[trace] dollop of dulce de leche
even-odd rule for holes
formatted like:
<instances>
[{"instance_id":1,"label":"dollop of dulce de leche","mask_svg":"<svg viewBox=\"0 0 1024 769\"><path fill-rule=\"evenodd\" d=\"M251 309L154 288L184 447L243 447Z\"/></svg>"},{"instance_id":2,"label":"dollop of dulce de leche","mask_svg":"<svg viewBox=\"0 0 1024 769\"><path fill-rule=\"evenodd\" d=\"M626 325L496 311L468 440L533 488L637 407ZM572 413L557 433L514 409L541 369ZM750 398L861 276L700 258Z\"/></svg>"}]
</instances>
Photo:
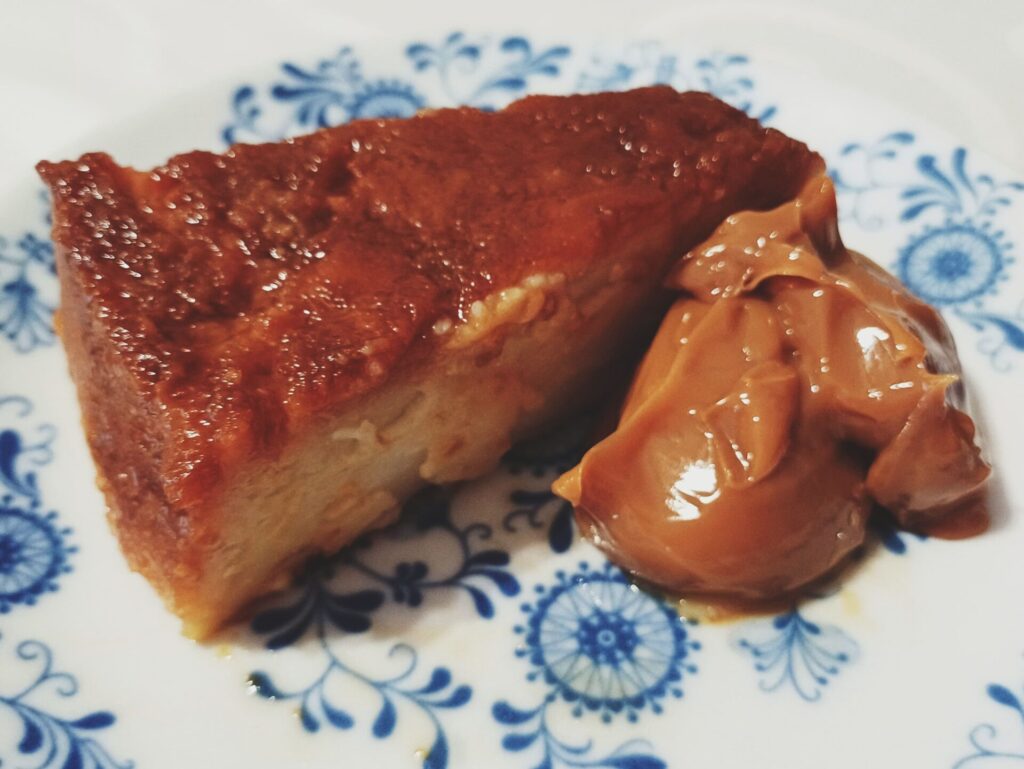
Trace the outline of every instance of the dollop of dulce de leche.
<instances>
[{"instance_id":1,"label":"dollop of dulce de leche","mask_svg":"<svg viewBox=\"0 0 1024 769\"><path fill-rule=\"evenodd\" d=\"M983 493L990 469L979 453L972 419L965 413L959 364L949 331L936 311L916 299L871 260L844 248L838 233L834 188L822 169L793 201L768 212L748 211L729 217L709 239L682 258L667 281L683 293L667 314L631 385L617 428L554 485L554 491L574 504L582 531L620 565L641 578L679 592L758 600L784 596L830 571L864 540L867 521L877 507L886 508L899 526L942 536L964 536L982 531L988 522Z\"/></svg>"}]
</instances>

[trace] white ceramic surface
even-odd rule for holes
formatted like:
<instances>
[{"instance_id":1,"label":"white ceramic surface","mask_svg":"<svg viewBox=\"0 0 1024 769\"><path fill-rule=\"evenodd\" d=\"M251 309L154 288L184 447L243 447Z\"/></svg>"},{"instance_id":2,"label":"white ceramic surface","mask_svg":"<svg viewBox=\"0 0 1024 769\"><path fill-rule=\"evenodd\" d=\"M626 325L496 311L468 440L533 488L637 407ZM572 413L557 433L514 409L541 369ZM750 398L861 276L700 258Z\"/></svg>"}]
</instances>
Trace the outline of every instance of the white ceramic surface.
<instances>
[{"instance_id":1,"label":"white ceramic surface","mask_svg":"<svg viewBox=\"0 0 1024 769\"><path fill-rule=\"evenodd\" d=\"M72 72L49 73L36 89L24 71L0 81L19 85L3 98L25 137L38 127L48 144L26 137L0 160L9 172L0 211L0 698L0 767L326 767L331 766L532 767L975 767L1024 766L1024 621L1016 606L1022 591L1024 412L1018 396L1024 375L1024 271L1015 257L1024 242L1024 195L1010 108L987 96L948 58L938 65L892 30L873 42L877 55L847 33L803 46L783 45L790 27L770 13L731 9L734 28L724 30L725 9L662 11L662 25L628 20L617 34L546 21L468 28L457 15L435 32L323 29L334 12L310 4L302 27L317 44L278 44L218 67L129 117L96 122L93 135L67 135L32 112L60 116L55 82L74 92ZM422 524L376 535L371 545L311 566L304 584L253 622L206 646L187 642L142 579L129 573L106 527L63 358L49 325L55 296L44 199L24 154L66 155L87 148L106 148L122 161L150 165L177 151L310 130L315 124L461 102L496 107L525 92L618 88L653 82L708 89L823 151L837 177L845 240L884 264L943 310L956 336L996 470L993 530L977 539L952 544L887 531L837 593L803 604L798 612L726 625L680 624L669 609L631 587L571 531L567 510L545 492L573 436L558 435L511 458L506 469L447 498L420 499ZM145 63L155 52L135 39L125 54ZM156 12L107 9L123 25Z\"/></svg>"}]
</instances>

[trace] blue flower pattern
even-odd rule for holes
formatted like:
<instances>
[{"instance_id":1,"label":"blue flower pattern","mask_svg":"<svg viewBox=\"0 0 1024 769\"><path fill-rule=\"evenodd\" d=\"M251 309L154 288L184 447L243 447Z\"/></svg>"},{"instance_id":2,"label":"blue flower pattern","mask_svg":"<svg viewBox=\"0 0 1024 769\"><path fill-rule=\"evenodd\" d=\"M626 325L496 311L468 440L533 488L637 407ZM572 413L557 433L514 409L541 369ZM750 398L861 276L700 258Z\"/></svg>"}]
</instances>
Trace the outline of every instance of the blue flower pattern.
<instances>
[{"instance_id":1,"label":"blue flower pattern","mask_svg":"<svg viewBox=\"0 0 1024 769\"><path fill-rule=\"evenodd\" d=\"M43 515L38 512L38 500L32 500L26 509L17 508L11 496L0 497L0 614L6 614L17 604L34 605L41 594L58 590L57 578L71 570L66 558L76 549L65 544L66 539L71 532L68 527L58 527L56 513L50 512Z\"/></svg>"},{"instance_id":2,"label":"blue flower pattern","mask_svg":"<svg viewBox=\"0 0 1024 769\"><path fill-rule=\"evenodd\" d=\"M70 557L77 553L77 547L68 543L72 530L60 524L56 512L43 512L37 472L52 462L55 431L51 425L30 425L34 412L30 399L20 396L4 396L0 398L0 617L11 613L16 606L31 607L44 595L58 591L60 579L71 571ZM116 721L111 712L99 711L71 718L58 715L50 708L56 698L71 698L78 693L78 683L70 674L54 671L50 647L40 641L29 640L18 643L14 655L23 663L37 663L38 670L27 684L11 692L0 691L0 709L10 710L21 725L21 735L12 747L16 756L32 763L14 765L37 769L130 769L132 762L116 762L95 736ZM6 766L5 745L0 742L0 766Z\"/></svg>"},{"instance_id":3,"label":"blue flower pattern","mask_svg":"<svg viewBox=\"0 0 1024 769\"><path fill-rule=\"evenodd\" d=\"M819 624L808 620L797 608L767 620L760 620L744 623L736 638L736 645L753 658L755 670L762 675L759 684L763 691L770 692L790 688L806 702L819 701L825 686L848 664L856 658L858 651L857 643L838 627Z\"/></svg>"},{"instance_id":4,"label":"blue flower pattern","mask_svg":"<svg viewBox=\"0 0 1024 769\"><path fill-rule=\"evenodd\" d=\"M809 621L797 606L790 610L764 620L745 622L733 636L735 648L752 658L755 671L760 674L760 688L767 693L792 689L805 702L818 702L831 680L858 658L859 644L841 628ZM891 555L902 556L907 554L911 544L927 541L927 536L898 529L889 517L875 515L870 522L871 544L855 553L854 558L865 558L875 543ZM826 599L836 592L838 585L828 585L824 591L816 590L807 591L801 598L805 603L818 599Z\"/></svg>"},{"instance_id":5,"label":"blue flower pattern","mask_svg":"<svg viewBox=\"0 0 1024 769\"><path fill-rule=\"evenodd\" d=\"M515 507L503 516L502 527L506 532L515 533L522 527L529 530L547 529L548 544L554 553L565 553L572 546L576 532L572 505L553 494L550 488L552 481L559 475L577 464L589 444L595 420L595 414L585 414L537 438L518 445L508 452L503 461L505 468L513 475L536 479L541 483L535 487L514 489L510 494L510 501Z\"/></svg>"},{"instance_id":6,"label":"blue flower pattern","mask_svg":"<svg viewBox=\"0 0 1024 769\"><path fill-rule=\"evenodd\" d=\"M837 157L832 159L829 170L841 202L840 213L841 218L855 223L863 229L876 230L889 223L886 214L891 207L887 205L875 205L880 190L898 191L905 181L900 174L893 172L894 161L904 153L907 146L915 142L915 134L899 131L890 133L870 143L851 142L842 147Z\"/></svg>"},{"instance_id":7,"label":"blue flower pattern","mask_svg":"<svg viewBox=\"0 0 1024 769\"><path fill-rule=\"evenodd\" d=\"M990 174L973 172L965 148L954 148L946 162L935 154L915 152L916 138L911 132L893 132L871 143L851 143L842 148L831 172L846 216L867 230L888 226L907 228L907 239L893 268L899 278L919 297L952 313L983 335L978 348L991 358L997 371L1011 368L1009 352L1024 353L1024 298L1017 297L1018 306L997 310L989 306L1010 278L1014 246L998 223L1024 188L1024 182L998 181ZM898 217L890 220L887 211L899 211Z\"/></svg>"},{"instance_id":8,"label":"blue flower pattern","mask_svg":"<svg viewBox=\"0 0 1024 769\"><path fill-rule=\"evenodd\" d=\"M326 659L326 665L315 681L297 691L285 691L277 686L266 673L259 671L250 674L249 685L254 693L269 700L293 701L298 703L298 717L303 728L310 733L317 732L325 722L336 729L345 730L355 727L356 719L341 703L332 700L330 689L337 679L345 679L345 683L361 684L375 692L379 699L379 708L371 726L373 737L384 740L392 734L398 722L398 705L405 704L425 716L433 728L434 738L431 746L425 754L423 764L428 769L443 769L448 766L449 750L447 737L437 713L440 709L454 709L466 705L472 697L472 689L466 685L452 685L452 675L448 668L436 666L427 677L412 683L420 668L417 650L406 644L395 644L387 656L398 663L394 674L384 677L372 677L360 672L343 660L329 642L327 630L328 623L338 629L347 623L337 623L328 610L318 614L316 632L318 643ZM353 596L350 601L358 606L361 596ZM257 617L253 628L266 618Z\"/></svg>"},{"instance_id":9,"label":"blue flower pattern","mask_svg":"<svg viewBox=\"0 0 1024 769\"><path fill-rule=\"evenodd\" d=\"M763 104L757 98L754 81L749 71L749 57L720 51L691 61L680 58L676 52L667 50L657 42L646 42L631 46L610 56L596 55L577 77L576 90L583 92L618 90L653 84L666 84L681 90L693 89L706 91L763 122L769 122L777 110L775 106Z\"/></svg>"},{"instance_id":10,"label":"blue flower pattern","mask_svg":"<svg viewBox=\"0 0 1024 769\"><path fill-rule=\"evenodd\" d=\"M872 517L869 525L873 535L885 550L894 555L905 555L908 551L908 542L923 542L929 538L925 535L902 530L897 528L892 520L877 515Z\"/></svg>"},{"instance_id":11,"label":"blue flower pattern","mask_svg":"<svg viewBox=\"0 0 1024 769\"><path fill-rule=\"evenodd\" d=\"M535 530L547 527L547 538L550 549L555 553L563 553L569 550L574 542L576 530L572 505L554 494L548 486L540 489L517 489L511 492L510 500L517 506L504 516L502 524L505 530L511 533L516 533L524 522L526 528Z\"/></svg>"},{"instance_id":12,"label":"blue flower pattern","mask_svg":"<svg viewBox=\"0 0 1024 769\"><path fill-rule=\"evenodd\" d=\"M611 767L625 769L652 769L665 766L646 741L630 741L603 757L592 755L593 743L574 744L558 738L548 713L560 699L569 704L571 715L577 718L594 712L606 723L619 715L634 723L645 709L661 714L665 700L682 698L684 676L697 672L691 656L701 645L692 639L688 623L667 605L631 584L619 570L606 563L597 569L582 561L576 573L557 572L554 586L538 586L536 603L521 606L528 621L514 629L524 640L515 653L529 662L528 681L540 681L547 689L539 704L524 709L501 699L491 709L496 721L515 730L503 737L502 745L508 752L539 751L542 759L537 767Z\"/></svg>"},{"instance_id":13,"label":"blue flower pattern","mask_svg":"<svg viewBox=\"0 0 1024 769\"><path fill-rule=\"evenodd\" d=\"M228 144L240 141L270 141L355 119L411 116L427 105L415 82L394 78L366 79L351 49L345 47L333 58L320 61L310 69L286 62L281 68L284 79L261 91L249 84L238 88L232 97L233 119L222 131L222 137ZM537 51L525 37L507 37L492 47L484 41L470 42L464 34L455 32L436 45L420 42L407 46L406 56L419 76L438 80L447 102L433 106L469 105L488 110L497 109L523 93L537 79L559 75L561 62L571 53L566 46L557 46Z\"/></svg>"},{"instance_id":14,"label":"blue flower pattern","mask_svg":"<svg viewBox=\"0 0 1024 769\"><path fill-rule=\"evenodd\" d=\"M1004 713L1014 713L1011 717L1012 726L1009 730L1013 734L1007 738L1006 733L991 723L981 723L972 729L968 737L972 752L954 763L952 769L983 769L988 766L1006 767L1011 765L1024 765L1024 708L1018 695L1002 684L989 684L985 691L990 700L1004 708Z\"/></svg>"},{"instance_id":15,"label":"blue flower pattern","mask_svg":"<svg viewBox=\"0 0 1024 769\"><path fill-rule=\"evenodd\" d=\"M440 78L443 90L452 105L466 105L488 110L498 109L522 94L540 77L552 78L560 74L562 64L570 56L570 48L560 45L537 51L527 38L516 36L504 38L492 51L485 41L468 41L463 33L457 32L450 35L439 45L417 42L405 49L417 72L435 70Z\"/></svg>"},{"instance_id":16,"label":"blue flower pattern","mask_svg":"<svg viewBox=\"0 0 1024 769\"><path fill-rule=\"evenodd\" d=\"M68 543L71 530L58 524L56 512L41 512L42 503L36 472L53 458L51 446L56 434L51 425L38 426L29 438L20 428L32 414L32 407L28 399L18 396L0 397L0 487L4 492L0 497L0 615L8 613L17 605L32 606L43 595L57 590L59 577L71 571L69 558L77 549Z\"/></svg>"},{"instance_id":17,"label":"blue flower pattern","mask_svg":"<svg viewBox=\"0 0 1024 769\"><path fill-rule=\"evenodd\" d=\"M403 643L392 646L388 658L396 666L389 677L366 675L339 655L336 640L371 628L374 614L389 601L415 609L433 592L454 591L468 595L479 618L492 618L498 610L495 599L520 593L505 550L483 546L493 533L489 524L454 525L447 501L433 493L417 501L419 511L395 530L370 537L333 556L310 559L291 598L256 615L251 627L273 651L312 641L324 656L321 676L299 689L284 689L262 670L249 676L251 690L262 697L295 703L302 728L314 733L326 724L344 731L357 723L338 689L361 684L377 694L379 707L369 729L380 740L392 735L405 708L428 719L436 735L424 763L435 769L448 766L449 750L441 713L467 705L474 693L444 666L421 667L417 650ZM231 122L221 131L224 142L273 140L353 119L408 116L425 107L466 104L494 110L533 89L572 87L585 92L657 83L707 90L766 122L777 110L757 96L746 56L718 52L688 61L655 44L636 45L614 56L597 56L576 72L570 69L571 51L565 46L538 47L525 38L473 39L455 32L437 44L416 42L405 49L412 77L366 77L350 47L309 67L286 62L277 81L264 89L248 85L234 91ZM501 743L509 753L540 751L539 769L558 766L651 769L666 766L647 742L633 740L600 755L592 744L561 740L553 709L563 701L572 716L637 719L646 711L660 712L666 700L682 697L682 677L693 673L691 629L655 599L635 589L610 565L592 568L582 564L574 574L558 573L555 584L538 590L536 602L524 605L523 645L517 653L532 665L527 677L547 687L540 703L522 710L502 700L492 706L493 719L508 730ZM911 229L894 270L922 298L947 308L987 336L981 346L1004 369L1004 352L1024 350L1024 316L988 307L1014 266L1013 245L997 223L1024 185L972 172L965 150L954 150L945 164L934 154L917 154L913 179L893 172L915 145L913 133L895 132L872 144L850 144L842 150L832 171L846 216L869 230L894 224L870 205L880 192L894 193L902 203L898 224ZM52 429L32 433L7 428L0 435L0 614L55 590L75 551L55 513L43 513L35 471L51 460ZM17 646L18 659L42 663L36 679L20 691L0 695L0 705L11 709L24 724L17 754L35 759L34 769L69 766L128 769L107 753L95 736L116 722L111 712L99 711L75 718L57 716L40 701L46 693L74 697L78 685L70 675L53 671L51 649L36 640ZM819 699L826 684L857 656L857 644L838 627L816 624L795 610L763 622L746 624L736 645L753 659L765 691L790 689L807 702ZM43 235L28 232L0 242L0 332L19 353L53 344L53 247ZM518 448L505 460L508 471L544 481L544 487L515 489L500 529L507 534L546 528L553 553L571 552L575 532L571 508L546 491L547 476L572 466L581 444L553 450L548 446ZM1024 715L1018 697L1001 685L989 685L988 697L1020 718L1021 744L996 747L997 727L982 723L969 735L973 753L954 765L961 768L992 757L1024 762ZM453 564L401 559L381 567L379 556L395 537L446 536L460 555ZM907 534L881 530L880 541L892 554L907 552ZM8 396L0 405L25 417L28 400ZM424 93L436 92L439 84L446 100L428 105ZM358 587L338 589L349 578L362 580Z\"/></svg>"},{"instance_id":18,"label":"blue flower pattern","mask_svg":"<svg viewBox=\"0 0 1024 769\"><path fill-rule=\"evenodd\" d=\"M11 762L10 766L31 769L133 769L133 762L118 762L94 736L112 726L117 718L108 711L97 711L71 717L58 716L54 711L60 700L74 697L79 691L77 680L69 674L54 669L52 652L46 644L33 639L17 644L15 655L18 661L36 666L37 670L25 685L12 692L0 692L0 709L8 709L20 725L21 733L14 748L17 757L29 764ZM0 766L6 766L4 755L0 751Z\"/></svg>"},{"instance_id":19,"label":"blue flower pattern","mask_svg":"<svg viewBox=\"0 0 1024 769\"><path fill-rule=\"evenodd\" d=\"M482 586L489 585L500 595L513 596L519 593L519 583L506 568L510 558L505 550L475 547L491 538L491 526L477 521L461 528L451 521L449 493L434 487L413 498L407 505L401 525L386 532L366 538L330 557L317 556L308 560L289 601L263 610L251 622L252 631L268 638L264 643L267 649L278 650L297 645L307 634L313 639L324 660L323 668L313 681L295 690L283 690L266 671L254 671L248 679L253 692L267 699L297 702L300 723L309 732L317 732L325 722L338 729L350 729L356 722L352 714L332 697L343 681L372 688L379 697L380 709L370 729L376 738L388 738L397 724L399 702L423 714L434 728L434 741L423 762L430 769L442 769L448 765L448 741L437 710L456 709L469 702L473 692L468 685L455 685L449 668L437 665L423 682L411 683L419 673L419 653L409 644L396 644L388 654L397 662L398 671L385 678L369 676L343 659L340 653L345 635L366 632L372 625L372 616L388 599L411 608L419 607L429 591L458 590L467 593L478 616L489 619L494 616L494 602ZM389 553L389 543L417 537L428 531L452 541L462 560L456 565L421 560L392 562L389 569L368 561L367 553L373 552L379 561ZM348 580L372 586L348 590L338 586ZM421 548L425 558L437 549Z\"/></svg>"},{"instance_id":20,"label":"blue flower pattern","mask_svg":"<svg viewBox=\"0 0 1024 769\"><path fill-rule=\"evenodd\" d=\"M391 539L403 536L419 539L425 531L439 533L455 544L460 559L454 563L441 563L436 570L426 560L400 561L387 571L369 563L359 554L372 546L373 538L368 537L335 555L336 561L389 589L393 601L415 607L421 605L425 591L455 589L465 592L471 599L476 613L482 618L493 618L495 610L491 596L481 587L488 585L495 587L500 595L515 596L521 591L518 581L507 569L510 560L507 551L493 548L475 549L477 544L491 540L492 526L482 522L473 522L461 528L452 523L450 508L450 491L434 487L422 492L407 503L403 517L405 524L389 531ZM440 576L433 576L435 572L441 572Z\"/></svg>"},{"instance_id":21,"label":"blue flower pattern","mask_svg":"<svg viewBox=\"0 0 1024 769\"><path fill-rule=\"evenodd\" d=\"M0 237L0 332L18 353L24 353L53 344L55 337L52 321L55 303L49 295L54 293L56 272L52 244L47 238L27 231L13 242Z\"/></svg>"},{"instance_id":22,"label":"blue flower pattern","mask_svg":"<svg viewBox=\"0 0 1024 769\"><path fill-rule=\"evenodd\" d=\"M425 106L425 100L410 85L397 80L368 80L363 77L359 63L350 48L344 46L334 58L319 61L313 68L305 68L293 63L284 63L281 68L284 79L272 85L267 92L270 104L277 104L285 109L268 110L256 88L249 84L236 89L232 101L234 120L222 130L222 137L228 144L243 140L271 141L360 118L408 117Z\"/></svg>"}]
</instances>

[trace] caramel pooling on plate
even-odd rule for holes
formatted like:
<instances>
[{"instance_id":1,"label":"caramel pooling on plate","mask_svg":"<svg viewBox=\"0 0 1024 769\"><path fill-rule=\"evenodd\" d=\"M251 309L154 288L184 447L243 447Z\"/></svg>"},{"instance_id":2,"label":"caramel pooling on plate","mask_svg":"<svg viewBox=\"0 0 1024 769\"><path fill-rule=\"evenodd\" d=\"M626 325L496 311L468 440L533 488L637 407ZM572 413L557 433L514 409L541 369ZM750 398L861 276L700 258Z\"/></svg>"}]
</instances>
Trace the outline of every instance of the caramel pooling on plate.
<instances>
[{"instance_id":1,"label":"caramel pooling on plate","mask_svg":"<svg viewBox=\"0 0 1024 769\"><path fill-rule=\"evenodd\" d=\"M844 249L837 229L835 195L831 182L823 172L810 180L796 199L771 211L742 213L729 217L708 240L685 256L669 277L669 286L683 292L667 314L627 396L617 429L555 483L554 491L573 503L583 532L623 567L647 580L674 590L762 600L790 592L828 572L864 540L866 522L876 505L887 509L901 527L953 536L979 533L987 524L982 488L991 470L979 454L972 420L962 409L960 370L952 338L941 318L869 259Z\"/></svg>"}]
</instances>

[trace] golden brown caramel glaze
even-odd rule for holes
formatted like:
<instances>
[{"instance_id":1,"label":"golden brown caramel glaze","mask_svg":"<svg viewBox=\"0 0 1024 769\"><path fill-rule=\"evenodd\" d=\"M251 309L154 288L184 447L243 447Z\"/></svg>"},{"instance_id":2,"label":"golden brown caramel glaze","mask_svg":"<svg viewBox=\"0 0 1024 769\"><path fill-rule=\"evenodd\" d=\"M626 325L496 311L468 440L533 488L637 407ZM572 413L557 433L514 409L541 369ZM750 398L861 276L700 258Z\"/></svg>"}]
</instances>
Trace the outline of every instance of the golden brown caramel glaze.
<instances>
[{"instance_id":1,"label":"golden brown caramel glaze","mask_svg":"<svg viewBox=\"0 0 1024 769\"><path fill-rule=\"evenodd\" d=\"M224 155L193 151L147 173L119 167L104 153L38 167L55 196L55 231L64 269L74 271L138 385L174 407L172 428L180 457L167 469L183 482L197 473L217 477L217 466L254 451L271 451L309 412L353 397L382 381L441 317L459 322L473 301L537 273L579 274L643 222L671 219L666 248L703 237L726 215L740 208L773 205L794 192L778 179L803 179L812 154L802 145L768 130L708 95L653 88L623 94L527 98L494 115L467 109L445 110L403 121L362 121L274 145L236 146Z\"/></svg>"},{"instance_id":2,"label":"golden brown caramel glaze","mask_svg":"<svg viewBox=\"0 0 1024 769\"><path fill-rule=\"evenodd\" d=\"M684 257L669 277L671 287L685 292L668 313L626 399L617 430L589 451L579 465L556 482L555 491L574 503L583 531L617 562L640 577L673 590L743 599L768 599L791 592L829 571L863 541L866 523L875 503L888 509L902 527L955 535L976 532L987 524L982 491L990 470L978 453L973 422L961 409L959 367L952 339L937 312L912 297L875 263L842 247L837 228L834 189L823 171L809 182L797 199L768 212L745 212L730 217L707 241Z\"/></svg>"},{"instance_id":3,"label":"golden brown caramel glaze","mask_svg":"<svg viewBox=\"0 0 1024 769\"><path fill-rule=\"evenodd\" d=\"M105 153L38 167L53 194L65 346L78 389L86 430L122 543L132 562L162 589L195 581L222 535L217 495L258 457L271 462L314 425L396 380L456 354L435 328L452 328L451 339L469 325L475 304L535 276L558 275L567 291L596 275L650 286L652 309L658 307L657 285L675 256L699 242L731 212L773 207L795 195L817 158L810 150L708 95L659 87L614 94L526 98L495 114L466 109L435 111L406 120L361 121L276 144L235 147L223 154L190 152L146 173L119 166ZM503 337L499 332L457 354L476 355L484 366Z\"/></svg>"}]
</instances>

